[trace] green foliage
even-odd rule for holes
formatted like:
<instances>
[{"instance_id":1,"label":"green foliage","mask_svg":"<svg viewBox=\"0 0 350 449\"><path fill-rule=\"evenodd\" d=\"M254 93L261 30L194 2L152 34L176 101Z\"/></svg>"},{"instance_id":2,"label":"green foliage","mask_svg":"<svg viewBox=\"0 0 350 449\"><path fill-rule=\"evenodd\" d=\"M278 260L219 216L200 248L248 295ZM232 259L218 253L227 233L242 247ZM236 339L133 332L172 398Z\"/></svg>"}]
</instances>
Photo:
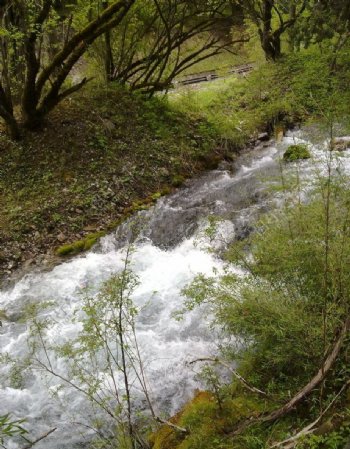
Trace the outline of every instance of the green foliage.
<instances>
[{"instance_id":1,"label":"green foliage","mask_svg":"<svg viewBox=\"0 0 350 449\"><path fill-rule=\"evenodd\" d=\"M298 183L292 191L286 191L285 205L280 209L267 214L257 223L255 231L244 241L234 243L227 254L227 266L224 275L211 277L200 276L184 290L187 310L206 302L216 317L215 326L220 326L227 343L221 343L222 357L236 364L239 373L251 384L265 391L268 395L264 404L255 401L249 416L278 407L273 401L286 401L312 378L319 369L325 354L333 344L349 312L350 275L347 267L350 259L350 223L349 212L350 192L347 179L342 178L332 164L337 164L329 148L327 152L329 175L326 179L319 175L313 191L309 191L307 201L302 202L299 194L302 186ZM348 339L344 344L344 350L327 380L324 390L316 391L298 407L298 414L283 418L279 423L266 427L259 423L249 427L227 443L225 436L220 430L223 421L227 433L237 428L237 416L231 411L231 422L225 411L229 403L243 397L241 406L246 409L249 395L241 393L242 387L234 378L230 385L218 386L216 377L206 368L204 375L218 407L212 418L215 422L213 435L208 433L204 443L199 443L199 436L205 432L200 427L206 419L194 410L197 424L188 440L191 444L177 447L205 448L209 447L263 449L271 446L271 441L282 441L302 428L320 414L320 402L323 408L335 398L349 378L347 354L350 345ZM303 449L312 448L341 449L349 438L346 405L343 395L341 405L328 412L334 423L324 420L317 433L300 440L295 447ZM237 404L232 408L237 411Z\"/></svg>"},{"instance_id":2,"label":"green foliage","mask_svg":"<svg viewBox=\"0 0 350 449\"><path fill-rule=\"evenodd\" d=\"M193 66L198 64L197 70L203 69L205 60L215 56L215 63L221 65L233 59L232 54L222 55L221 47L231 47L227 39L223 40L215 36L216 28L220 28L222 17L230 17L230 13L222 0L215 0L200 2L186 2L175 0L159 0L155 2L151 0L135 1L128 15L128 19L95 43L90 50L93 66L92 70L105 79L117 83L151 96L156 92L169 89L172 85L173 80L183 72L193 70Z\"/></svg>"},{"instance_id":3,"label":"green foliage","mask_svg":"<svg viewBox=\"0 0 350 449\"><path fill-rule=\"evenodd\" d=\"M340 430L330 432L323 435L318 435L312 434L302 439L300 443L297 446L298 449L343 449L349 441L350 435L350 430L348 426L344 427L341 427Z\"/></svg>"},{"instance_id":4,"label":"green foliage","mask_svg":"<svg viewBox=\"0 0 350 449\"><path fill-rule=\"evenodd\" d=\"M287 162L291 162L296 161L302 159L308 159L312 156L311 155L308 149L307 145L302 144L298 144L296 145L292 145L288 147L283 156L283 159Z\"/></svg>"},{"instance_id":5,"label":"green foliage","mask_svg":"<svg viewBox=\"0 0 350 449\"><path fill-rule=\"evenodd\" d=\"M228 336L234 336L235 343L225 348L226 356L238 361L243 374L262 389L283 395L303 384L310 378L320 364L325 345L330 345L348 306L348 298L350 294L350 276L346 268L347 262L350 258L350 241L348 207L350 195L345 183L323 180L308 204L293 202L281 210L263 218L259 224L256 232L246 241L233 246L227 256L230 263L240 267L246 274L242 277L231 273L229 264L226 274L217 279L200 277L184 291L188 296L187 307L191 308L204 301L211 303L216 311L217 323L221 325ZM328 210L323 203L329 188ZM326 314L327 327L320 326ZM245 254L248 244L252 254Z\"/></svg>"},{"instance_id":6,"label":"green foliage","mask_svg":"<svg viewBox=\"0 0 350 449\"><path fill-rule=\"evenodd\" d=\"M350 93L347 87L350 82L350 66L348 60L349 45L343 47L337 54L335 70L334 51L330 42L325 42L322 52L315 46L287 55L276 64L257 64L255 69L248 77L223 81L219 80L208 87L197 91L189 90L170 98L172 106L192 117L204 117L223 140L242 146L260 131L266 130L267 126L286 125L297 122L311 120L324 123L328 130L332 123L349 123L349 111Z\"/></svg>"},{"instance_id":7,"label":"green foliage","mask_svg":"<svg viewBox=\"0 0 350 449\"><path fill-rule=\"evenodd\" d=\"M22 425L25 421L24 419L20 420L12 420L11 415L8 414L0 416L0 444L3 444L7 438L15 436L19 436L24 435L28 433L22 426Z\"/></svg>"},{"instance_id":8,"label":"green foliage","mask_svg":"<svg viewBox=\"0 0 350 449\"><path fill-rule=\"evenodd\" d=\"M75 337L60 343L47 340L47 332L50 327L50 320L38 315L37 305L31 307L28 315L30 331L29 346L31 350L32 367L38 367L49 376L58 377L63 383L60 388L71 388L86 399L93 409L97 409L102 418L91 422L91 428L97 429L93 447L111 449L115 447L129 449L135 446L135 440L139 441L140 436L136 437L136 426L131 401L132 390L136 382L139 389L144 392L147 403L151 407L144 375L144 370L135 331L135 321L138 311L132 299L133 293L138 284L138 279L130 268L132 247L129 247L126 251L123 269L102 283L96 294L86 289L82 290L82 305L76 310L74 319L79 323L79 332ZM64 363L57 364L52 361L58 359ZM137 419L141 420L141 413Z\"/></svg>"}]
</instances>

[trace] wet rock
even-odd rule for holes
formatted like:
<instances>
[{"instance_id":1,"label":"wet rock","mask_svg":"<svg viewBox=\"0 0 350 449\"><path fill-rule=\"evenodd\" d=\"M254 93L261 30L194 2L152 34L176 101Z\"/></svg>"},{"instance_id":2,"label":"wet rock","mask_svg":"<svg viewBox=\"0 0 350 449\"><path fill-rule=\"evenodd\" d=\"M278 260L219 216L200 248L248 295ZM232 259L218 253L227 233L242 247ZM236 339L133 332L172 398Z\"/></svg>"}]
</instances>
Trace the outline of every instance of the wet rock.
<instances>
[{"instance_id":1,"label":"wet rock","mask_svg":"<svg viewBox=\"0 0 350 449\"><path fill-rule=\"evenodd\" d=\"M336 151L344 151L350 148L350 136L345 136L347 137L341 137L333 139L332 145L332 149Z\"/></svg>"},{"instance_id":2,"label":"wet rock","mask_svg":"<svg viewBox=\"0 0 350 449\"><path fill-rule=\"evenodd\" d=\"M161 176L168 177L170 176L170 173L168 169L164 167L162 167L162 169L161 167L159 171L161 175Z\"/></svg>"},{"instance_id":3,"label":"wet rock","mask_svg":"<svg viewBox=\"0 0 350 449\"><path fill-rule=\"evenodd\" d=\"M221 162L218 167L219 170L223 170L230 171L232 168L232 162L230 162L225 160Z\"/></svg>"},{"instance_id":4,"label":"wet rock","mask_svg":"<svg viewBox=\"0 0 350 449\"><path fill-rule=\"evenodd\" d=\"M260 142L265 142L271 139L270 138L270 137L268 133L266 132L262 133L261 132L258 136L257 140Z\"/></svg>"},{"instance_id":5,"label":"wet rock","mask_svg":"<svg viewBox=\"0 0 350 449\"><path fill-rule=\"evenodd\" d=\"M27 259L23 264L23 269L26 270L33 265L35 261L33 260L35 259Z\"/></svg>"},{"instance_id":6,"label":"wet rock","mask_svg":"<svg viewBox=\"0 0 350 449\"><path fill-rule=\"evenodd\" d=\"M84 227L84 231L88 232L92 232L96 231L96 226L92 225L89 225Z\"/></svg>"},{"instance_id":7,"label":"wet rock","mask_svg":"<svg viewBox=\"0 0 350 449\"><path fill-rule=\"evenodd\" d=\"M1 250L0 251L0 262L5 262L7 259L7 253L5 251Z\"/></svg>"}]
</instances>

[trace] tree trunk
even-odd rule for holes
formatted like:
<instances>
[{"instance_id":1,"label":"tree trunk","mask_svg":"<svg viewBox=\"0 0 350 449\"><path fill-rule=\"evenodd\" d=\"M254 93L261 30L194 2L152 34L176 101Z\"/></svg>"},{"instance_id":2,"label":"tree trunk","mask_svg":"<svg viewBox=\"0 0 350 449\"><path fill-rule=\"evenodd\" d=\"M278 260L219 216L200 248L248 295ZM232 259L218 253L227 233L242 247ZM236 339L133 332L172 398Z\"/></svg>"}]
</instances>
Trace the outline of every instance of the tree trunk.
<instances>
[{"instance_id":1,"label":"tree trunk","mask_svg":"<svg viewBox=\"0 0 350 449\"><path fill-rule=\"evenodd\" d=\"M262 47L265 54L266 59L272 61L276 61L281 55L281 47L280 34L277 29L274 33L272 30L272 23L274 0L265 0L263 5L262 16L262 24L259 33Z\"/></svg>"},{"instance_id":2,"label":"tree trunk","mask_svg":"<svg viewBox=\"0 0 350 449\"><path fill-rule=\"evenodd\" d=\"M111 33L109 29L105 34L105 65L106 77L107 81L112 81L113 79L115 68L113 57L113 53L111 43Z\"/></svg>"},{"instance_id":3,"label":"tree trunk","mask_svg":"<svg viewBox=\"0 0 350 449\"><path fill-rule=\"evenodd\" d=\"M14 115L13 108L12 99L11 94L7 95L5 90L0 80L0 117L2 117L5 122L8 132L11 138L15 140L19 140L20 134L18 123Z\"/></svg>"},{"instance_id":4,"label":"tree trunk","mask_svg":"<svg viewBox=\"0 0 350 449\"><path fill-rule=\"evenodd\" d=\"M37 113L38 98L35 92L35 88L31 87L31 84L27 84L25 87L25 90L22 97L21 106L21 114L24 127L28 129L34 130L40 128L40 120Z\"/></svg>"},{"instance_id":5,"label":"tree trunk","mask_svg":"<svg viewBox=\"0 0 350 449\"><path fill-rule=\"evenodd\" d=\"M289 50L292 54L294 52L295 48L295 40L296 42L295 35L295 29L293 25L289 30L288 33L288 42ZM291 4L289 11L290 20L296 21L296 13L297 13L295 4Z\"/></svg>"},{"instance_id":6,"label":"tree trunk","mask_svg":"<svg viewBox=\"0 0 350 449\"><path fill-rule=\"evenodd\" d=\"M12 140L20 140L21 136L20 129L17 122L15 118L10 118L10 119L6 121L7 130L9 135Z\"/></svg>"},{"instance_id":7,"label":"tree trunk","mask_svg":"<svg viewBox=\"0 0 350 449\"><path fill-rule=\"evenodd\" d=\"M106 78L107 82L114 80L113 79L115 68L114 62L113 55L111 40L111 30L107 30L104 36L105 42L105 68ZM104 9L108 8L108 1L103 1L102 5Z\"/></svg>"},{"instance_id":8,"label":"tree trunk","mask_svg":"<svg viewBox=\"0 0 350 449\"><path fill-rule=\"evenodd\" d=\"M264 51L266 59L269 61L277 61L281 56L281 43L280 36L278 35L272 34L270 31L265 34L266 33L262 33L261 41L262 47Z\"/></svg>"},{"instance_id":9,"label":"tree trunk","mask_svg":"<svg viewBox=\"0 0 350 449\"><path fill-rule=\"evenodd\" d=\"M43 123L43 115L38 113L37 111L34 111L30 114L23 112L22 116L23 118L23 127L27 129L33 131L39 130L42 127Z\"/></svg>"}]
</instances>

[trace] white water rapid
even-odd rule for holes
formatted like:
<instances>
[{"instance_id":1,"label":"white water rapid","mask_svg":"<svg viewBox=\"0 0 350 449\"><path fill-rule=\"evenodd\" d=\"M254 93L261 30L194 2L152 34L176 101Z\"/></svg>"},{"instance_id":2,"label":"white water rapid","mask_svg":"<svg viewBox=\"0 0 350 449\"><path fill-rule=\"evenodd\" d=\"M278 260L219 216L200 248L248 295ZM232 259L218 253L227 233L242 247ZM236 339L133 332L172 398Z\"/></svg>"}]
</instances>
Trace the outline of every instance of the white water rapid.
<instances>
[{"instance_id":1,"label":"white water rapid","mask_svg":"<svg viewBox=\"0 0 350 449\"><path fill-rule=\"evenodd\" d=\"M231 165L227 164L192 181L172 195L163 198L149 211L140 213L138 219L142 230L132 255L132 267L140 281L133 298L138 307L145 305L137 319L137 334L154 402L161 411L171 415L189 398L198 384L186 361L215 353L217 338L215 331L210 328L208 315L200 308L186 314L184 320L176 321L171 314L182 307L183 301L181 291L198 273L209 274L224 267L219 256L205 250L201 231L210 215L220 217L223 221L218 227L214 246L219 250L235 238L242 238L250 232L258 214L276 206L281 199L281 194L268 192L267 186L279 172L279 159L288 145L307 141L311 138L306 132L292 132L278 144L272 141L245 152ZM28 330L24 312L28 304L55 301L52 305L40 313L54 320L48 335L50 342L65 342L78 333L79 326L72 318L81 301L80 292L85 285L95 288L112 274L122 270L126 244L130 233L130 223L125 223L114 233L102 239L99 245L88 253L56 266L52 271L27 274L12 287L0 293L0 308L7 315L0 328L0 351L20 360L26 357ZM33 439L55 427L57 431L34 447L41 449L73 449L86 447L91 435L87 429L74 423L86 423L91 411L87 402L78 392L62 386L60 379L44 376L38 371L25 373L22 377L8 365L0 368L0 415L10 412L15 418L26 418ZM322 170L326 155L322 141L310 146L314 158L298 163L299 173L307 188ZM339 170L350 173L350 151L344 151L336 162ZM56 370L64 370L64 362L59 359L54 362ZM6 445L10 449L20 447L14 439ZM290 164L288 170L294 170L297 164Z\"/></svg>"}]
</instances>

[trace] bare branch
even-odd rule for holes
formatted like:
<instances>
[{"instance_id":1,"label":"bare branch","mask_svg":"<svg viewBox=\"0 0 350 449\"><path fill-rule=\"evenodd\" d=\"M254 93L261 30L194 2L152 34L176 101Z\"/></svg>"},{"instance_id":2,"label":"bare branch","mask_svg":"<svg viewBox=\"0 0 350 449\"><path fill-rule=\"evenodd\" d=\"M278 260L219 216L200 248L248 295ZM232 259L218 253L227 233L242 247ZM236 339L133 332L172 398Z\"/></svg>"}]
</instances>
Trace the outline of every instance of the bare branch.
<instances>
[{"instance_id":1,"label":"bare branch","mask_svg":"<svg viewBox=\"0 0 350 449\"><path fill-rule=\"evenodd\" d=\"M44 434L34 441L33 442L29 442L31 443L23 448L24 449L29 449L33 447L36 444L46 438L50 435L57 430L57 428L53 428Z\"/></svg>"},{"instance_id":2,"label":"bare branch","mask_svg":"<svg viewBox=\"0 0 350 449\"><path fill-rule=\"evenodd\" d=\"M161 419L160 417L155 417L155 420L160 423L168 426L174 429L183 433L188 433L188 430L186 428L180 427L166 420Z\"/></svg>"},{"instance_id":3,"label":"bare branch","mask_svg":"<svg viewBox=\"0 0 350 449\"><path fill-rule=\"evenodd\" d=\"M305 386L288 402L280 408L274 411L262 419L265 422L273 421L283 416L295 408L295 406L311 393L323 380L330 370L334 364L339 354L344 340L350 329L350 317L348 317L345 322L339 336L332 349L332 350L327 357L324 363L315 376L311 379L309 383Z\"/></svg>"},{"instance_id":4,"label":"bare branch","mask_svg":"<svg viewBox=\"0 0 350 449\"><path fill-rule=\"evenodd\" d=\"M199 362L210 362L222 365L223 366L228 369L244 386L246 388L250 391L264 396L268 395L263 391L251 385L234 369L227 363L217 358L201 358L190 362L189 364L193 364Z\"/></svg>"}]
</instances>

